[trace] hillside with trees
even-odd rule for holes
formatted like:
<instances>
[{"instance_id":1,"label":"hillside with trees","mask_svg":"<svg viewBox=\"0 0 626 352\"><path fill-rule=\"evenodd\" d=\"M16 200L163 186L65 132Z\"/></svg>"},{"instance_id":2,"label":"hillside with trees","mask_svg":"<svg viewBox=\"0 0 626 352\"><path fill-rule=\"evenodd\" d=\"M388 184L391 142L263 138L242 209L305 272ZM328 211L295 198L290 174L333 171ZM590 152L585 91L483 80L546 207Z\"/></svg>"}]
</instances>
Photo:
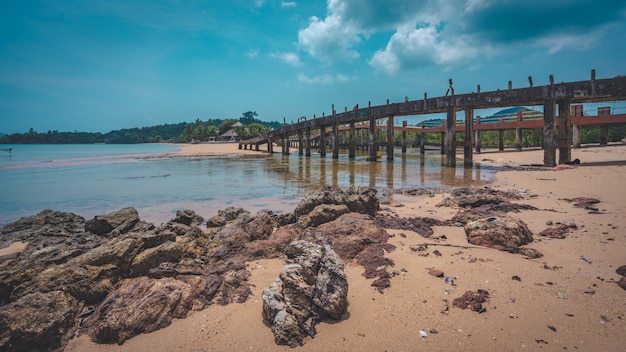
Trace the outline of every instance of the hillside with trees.
<instances>
[{"instance_id":1,"label":"hillside with trees","mask_svg":"<svg viewBox=\"0 0 626 352\"><path fill-rule=\"evenodd\" d=\"M183 122L175 124L166 124L147 127L114 130L106 133L78 132L61 132L57 131L37 132L32 128L27 133L6 135L0 133L0 144L93 144L97 143L108 144L166 143L184 143L194 141L203 141L216 140L238 122L243 126L233 127L237 135L244 138L252 138L263 134L272 129L282 127L282 123L276 122L265 122L257 119L258 113L251 111L247 111L238 119L211 119L204 121L198 119L190 123Z\"/></svg>"}]
</instances>

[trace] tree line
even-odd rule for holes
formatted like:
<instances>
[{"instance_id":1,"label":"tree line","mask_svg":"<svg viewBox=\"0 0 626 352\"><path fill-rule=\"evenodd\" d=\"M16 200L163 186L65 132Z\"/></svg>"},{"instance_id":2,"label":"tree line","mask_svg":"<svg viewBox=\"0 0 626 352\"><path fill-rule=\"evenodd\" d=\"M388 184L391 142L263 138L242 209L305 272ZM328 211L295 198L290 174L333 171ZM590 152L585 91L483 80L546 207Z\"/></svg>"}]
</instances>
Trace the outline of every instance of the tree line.
<instances>
[{"instance_id":1,"label":"tree line","mask_svg":"<svg viewBox=\"0 0 626 352\"><path fill-rule=\"evenodd\" d=\"M195 141L202 141L217 140L232 127L239 139L253 138L283 126L278 121L268 122L258 120L256 111L247 111L238 119L211 119L204 121L197 119L192 123L184 122L173 124L165 124L147 127L114 130L106 133L94 132L62 132L55 130L40 133L31 128L27 132L0 136L0 144L126 144L149 143L183 143ZM242 125L233 127L238 122Z\"/></svg>"}]
</instances>

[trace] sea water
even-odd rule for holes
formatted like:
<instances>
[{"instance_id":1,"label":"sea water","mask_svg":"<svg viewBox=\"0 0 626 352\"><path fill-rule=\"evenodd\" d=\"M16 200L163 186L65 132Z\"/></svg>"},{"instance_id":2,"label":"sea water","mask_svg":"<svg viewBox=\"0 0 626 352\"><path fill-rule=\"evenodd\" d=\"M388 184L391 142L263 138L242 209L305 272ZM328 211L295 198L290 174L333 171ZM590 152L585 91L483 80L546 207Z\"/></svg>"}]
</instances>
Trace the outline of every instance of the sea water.
<instances>
[{"instance_id":1,"label":"sea water","mask_svg":"<svg viewBox=\"0 0 626 352\"><path fill-rule=\"evenodd\" d=\"M182 157L177 152L179 146L164 144L141 144L137 145L0 145L0 149L12 148L11 152L0 150L0 226L47 209L71 212L87 218L128 207L136 207L142 220L160 224L174 217L177 210L191 209L205 218L215 215L218 210L231 206L244 208L252 212L265 209L281 212L291 212L303 196L325 185L336 187L369 186L377 188L380 195L394 189L405 188L453 186L482 184L492 179L495 170L479 165L469 169L442 167L443 157L437 152L428 152L423 156L413 149L404 154L397 151L392 162L385 157L377 162L368 162L366 152L362 152L353 159L347 158L347 153L340 153L340 158L320 157L318 153L308 157L297 156L297 152L290 155L260 153L252 155L205 156Z\"/></svg>"}]
</instances>

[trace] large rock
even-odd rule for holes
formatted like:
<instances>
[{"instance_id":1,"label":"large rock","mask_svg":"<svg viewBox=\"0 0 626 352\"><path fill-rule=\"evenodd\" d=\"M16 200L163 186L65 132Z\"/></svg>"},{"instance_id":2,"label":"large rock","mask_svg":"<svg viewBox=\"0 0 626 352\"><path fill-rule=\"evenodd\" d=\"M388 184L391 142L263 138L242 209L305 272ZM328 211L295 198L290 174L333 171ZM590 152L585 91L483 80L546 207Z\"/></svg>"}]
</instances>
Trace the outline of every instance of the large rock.
<instances>
[{"instance_id":1,"label":"large rock","mask_svg":"<svg viewBox=\"0 0 626 352\"><path fill-rule=\"evenodd\" d=\"M76 328L75 319L77 312L77 303L72 297L60 291L53 291L44 293L37 292L20 298L16 301L4 306L0 310L0 351L50 351L59 350L63 348Z\"/></svg>"},{"instance_id":2,"label":"large rock","mask_svg":"<svg viewBox=\"0 0 626 352\"><path fill-rule=\"evenodd\" d=\"M169 325L174 318L184 318L193 305L193 289L191 285L173 278L151 279L145 277L126 280L118 289L109 294L103 302L98 306L91 319L89 334L92 339L99 343L116 343L121 344L128 339L136 335L154 331Z\"/></svg>"},{"instance_id":3,"label":"large rock","mask_svg":"<svg viewBox=\"0 0 626 352\"><path fill-rule=\"evenodd\" d=\"M270 323L277 344L295 347L302 344L305 337L316 335L315 325L322 319L328 317L337 320L347 311L347 303L348 284L343 263L337 255L328 244L320 245L304 241L295 241L284 250L289 259L289 264L284 267L278 278L270 287L263 290L263 318Z\"/></svg>"},{"instance_id":4,"label":"large rock","mask_svg":"<svg viewBox=\"0 0 626 352\"><path fill-rule=\"evenodd\" d=\"M301 216L298 221L302 227L318 226L324 223L332 221L336 219L340 216L349 212L347 205L343 204L338 205L330 204L322 204L315 207L309 214Z\"/></svg>"},{"instance_id":5,"label":"large rock","mask_svg":"<svg viewBox=\"0 0 626 352\"><path fill-rule=\"evenodd\" d=\"M173 262L179 260L182 254L182 247L177 243L169 241L156 247L147 249L139 253L132 261L130 269L130 276L134 277L139 276L146 275L150 269L156 267L163 262Z\"/></svg>"},{"instance_id":6,"label":"large rock","mask_svg":"<svg viewBox=\"0 0 626 352\"><path fill-rule=\"evenodd\" d=\"M136 209L129 207L103 215L96 215L93 219L88 221L85 225L85 230L98 235L104 235L108 234L114 230L118 230L122 234L126 233L132 230L135 225L139 222L139 217Z\"/></svg>"},{"instance_id":7,"label":"large rock","mask_svg":"<svg viewBox=\"0 0 626 352\"><path fill-rule=\"evenodd\" d=\"M375 188L361 187L350 187L344 191L340 189L334 189L326 185L318 192L305 197L294 210L294 215L298 218L311 212L318 206L323 204L336 205L346 205L350 212L356 212L364 214L375 215L379 208L379 201L376 195L377 192Z\"/></svg>"},{"instance_id":8,"label":"large rock","mask_svg":"<svg viewBox=\"0 0 626 352\"><path fill-rule=\"evenodd\" d=\"M532 234L525 223L519 219L513 219L501 217L492 217L490 218L477 220L466 224L465 229L468 242L477 245L494 248L506 251L517 252L519 247L532 242L533 240Z\"/></svg>"}]
</instances>

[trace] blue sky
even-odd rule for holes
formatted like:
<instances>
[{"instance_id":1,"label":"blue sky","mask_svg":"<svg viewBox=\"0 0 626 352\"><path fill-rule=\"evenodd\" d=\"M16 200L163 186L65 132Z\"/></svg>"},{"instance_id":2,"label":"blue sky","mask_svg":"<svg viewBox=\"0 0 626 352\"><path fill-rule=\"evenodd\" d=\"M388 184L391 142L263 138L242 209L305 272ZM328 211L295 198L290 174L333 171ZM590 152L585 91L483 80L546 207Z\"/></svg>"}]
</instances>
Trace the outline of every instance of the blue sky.
<instances>
[{"instance_id":1,"label":"blue sky","mask_svg":"<svg viewBox=\"0 0 626 352\"><path fill-rule=\"evenodd\" d=\"M598 79L626 74L626 2L614 0L334 0L322 1L238 0L175 1L143 0L107 1L90 0L4 1L0 5L0 133L24 133L30 128L42 133L49 130L103 132L117 129L216 118L238 118L246 111L257 111L261 120L296 121L298 117L329 114L333 103L337 110L356 105L379 104L423 97L425 91L431 97L444 95L451 77L457 94L473 92L480 83L482 91L504 89L510 79L515 87L527 86L527 77L532 75L535 85L546 84L551 73L557 82L589 79L591 69L596 69Z\"/></svg>"}]
</instances>

